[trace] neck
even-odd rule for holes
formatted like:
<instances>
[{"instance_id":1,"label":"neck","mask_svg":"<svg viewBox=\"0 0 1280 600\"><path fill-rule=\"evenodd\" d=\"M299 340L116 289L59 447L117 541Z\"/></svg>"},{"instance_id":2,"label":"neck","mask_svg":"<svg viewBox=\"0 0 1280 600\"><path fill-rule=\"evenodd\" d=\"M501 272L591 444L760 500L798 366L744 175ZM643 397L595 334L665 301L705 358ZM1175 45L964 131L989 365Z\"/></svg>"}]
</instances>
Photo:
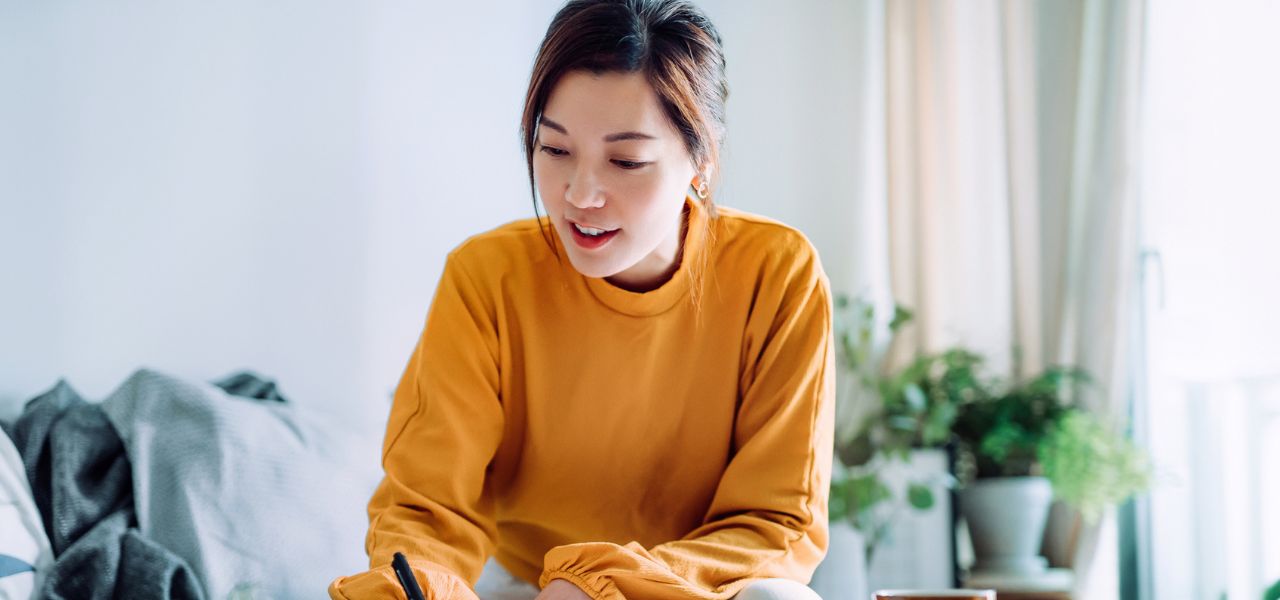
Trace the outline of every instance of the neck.
<instances>
[{"instance_id":1,"label":"neck","mask_svg":"<svg viewBox=\"0 0 1280 600\"><path fill-rule=\"evenodd\" d=\"M630 274L626 271L605 279L612 285L631 292L642 293L657 289L670 280L679 269L682 261L688 224L688 206L684 206L678 217L680 225L677 229L676 248L675 256L661 269L650 275L642 274ZM655 258L652 256L645 259Z\"/></svg>"}]
</instances>

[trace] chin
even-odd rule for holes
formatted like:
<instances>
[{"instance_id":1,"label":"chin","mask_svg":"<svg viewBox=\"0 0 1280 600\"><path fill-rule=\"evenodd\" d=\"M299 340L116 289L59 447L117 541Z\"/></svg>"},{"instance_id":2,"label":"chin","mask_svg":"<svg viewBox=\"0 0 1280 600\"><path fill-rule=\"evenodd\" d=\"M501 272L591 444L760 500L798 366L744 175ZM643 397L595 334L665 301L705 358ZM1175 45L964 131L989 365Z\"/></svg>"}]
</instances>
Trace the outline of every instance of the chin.
<instances>
[{"instance_id":1,"label":"chin","mask_svg":"<svg viewBox=\"0 0 1280 600\"><path fill-rule=\"evenodd\" d=\"M575 270L585 277L598 278L606 278L614 275L624 270L609 264L612 261L605 261L597 259L583 257L572 250L569 250L569 259Z\"/></svg>"}]
</instances>

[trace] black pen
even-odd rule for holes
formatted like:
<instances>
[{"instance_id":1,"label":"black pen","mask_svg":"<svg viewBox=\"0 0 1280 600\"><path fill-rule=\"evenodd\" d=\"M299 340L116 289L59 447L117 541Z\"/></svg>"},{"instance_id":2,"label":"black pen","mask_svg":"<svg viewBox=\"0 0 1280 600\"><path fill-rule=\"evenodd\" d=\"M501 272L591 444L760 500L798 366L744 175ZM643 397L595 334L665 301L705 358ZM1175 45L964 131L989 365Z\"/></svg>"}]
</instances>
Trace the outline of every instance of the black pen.
<instances>
[{"instance_id":1,"label":"black pen","mask_svg":"<svg viewBox=\"0 0 1280 600\"><path fill-rule=\"evenodd\" d=\"M420 588L411 568L407 560L403 554L395 551L392 563L393 568L408 600L425 600L423 593Z\"/></svg>"}]
</instances>

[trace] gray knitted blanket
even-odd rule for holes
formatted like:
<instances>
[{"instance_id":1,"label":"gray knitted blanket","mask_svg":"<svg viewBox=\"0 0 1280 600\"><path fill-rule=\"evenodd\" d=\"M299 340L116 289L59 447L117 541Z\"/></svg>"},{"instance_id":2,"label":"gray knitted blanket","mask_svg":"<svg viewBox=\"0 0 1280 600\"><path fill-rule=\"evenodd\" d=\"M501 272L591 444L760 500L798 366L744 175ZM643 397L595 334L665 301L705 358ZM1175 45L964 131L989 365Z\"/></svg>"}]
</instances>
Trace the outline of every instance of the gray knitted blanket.
<instances>
[{"instance_id":1,"label":"gray knitted blanket","mask_svg":"<svg viewBox=\"0 0 1280 600\"><path fill-rule=\"evenodd\" d=\"M100 405L120 435L132 467L133 499L141 534L182 558L198 576L210 598L323 598L327 585L335 576L367 569L364 542L367 525L366 504L380 477L379 439L360 439L331 420L325 420L288 402L253 400L232 395L212 384L183 380L144 368L134 373ZM273 389L257 389L255 395L265 400L282 400Z\"/></svg>"},{"instance_id":2,"label":"gray knitted blanket","mask_svg":"<svg viewBox=\"0 0 1280 600\"><path fill-rule=\"evenodd\" d=\"M38 595L43 598L80 600L119 598L146 600L199 599L204 597L199 584L182 558L141 535L136 527L129 464L121 441L99 406L85 402L65 381L59 381L55 387L30 401L12 429L13 442L19 452L54 555L53 565L43 576Z\"/></svg>"}]
</instances>

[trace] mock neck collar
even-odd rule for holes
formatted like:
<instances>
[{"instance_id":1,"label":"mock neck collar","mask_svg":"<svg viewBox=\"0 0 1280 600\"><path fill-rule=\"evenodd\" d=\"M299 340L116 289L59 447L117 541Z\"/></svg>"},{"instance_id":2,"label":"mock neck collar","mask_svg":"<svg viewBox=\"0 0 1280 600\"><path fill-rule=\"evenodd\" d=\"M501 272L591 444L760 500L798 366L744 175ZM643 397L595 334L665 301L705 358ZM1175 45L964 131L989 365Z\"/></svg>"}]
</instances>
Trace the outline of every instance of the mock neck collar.
<instances>
[{"instance_id":1,"label":"mock neck collar","mask_svg":"<svg viewBox=\"0 0 1280 600\"><path fill-rule=\"evenodd\" d=\"M633 292L614 285L603 278L585 277L574 268L568 258L558 231L552 227L556 248L563 268L571 279L583 281L590 293L600 302L613 310L630 316L645 317L660 314L669 310L681 301L687 299L692 286L693 270L705 248L707 223L707 208L691 197L686 196L685 205L687 213L684 238L680 254L680 265L668 280L655 289L644 292Z\"/></svg>"}]
</instances>

